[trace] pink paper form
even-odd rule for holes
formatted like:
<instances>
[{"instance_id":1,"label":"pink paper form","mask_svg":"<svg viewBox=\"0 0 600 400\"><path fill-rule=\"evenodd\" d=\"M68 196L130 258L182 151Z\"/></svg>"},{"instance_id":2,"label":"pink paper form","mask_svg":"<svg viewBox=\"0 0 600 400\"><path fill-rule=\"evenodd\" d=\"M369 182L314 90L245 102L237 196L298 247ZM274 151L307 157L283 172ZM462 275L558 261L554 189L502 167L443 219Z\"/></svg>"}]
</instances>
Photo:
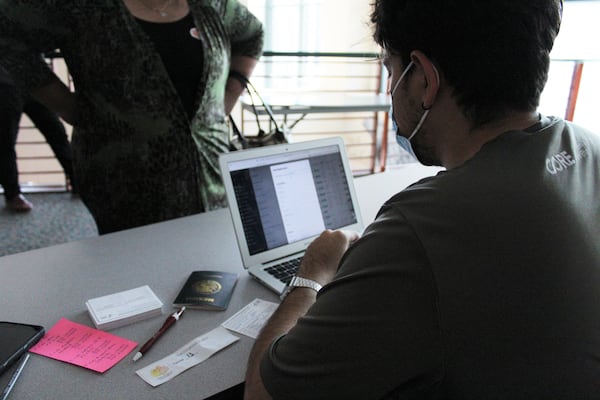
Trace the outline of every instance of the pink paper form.
<instances>
[{"instance_id":1,"label":"pink paper form","mask_svg":"<svg viewBox=\"0 0 600 400\"><path fill-rule=\"evenodd\" d=\"M31 352L103 373L115 365L136 347L137 343L90 327L72 322L62 317L31 350Z\"/></svg>"}]
</instances>

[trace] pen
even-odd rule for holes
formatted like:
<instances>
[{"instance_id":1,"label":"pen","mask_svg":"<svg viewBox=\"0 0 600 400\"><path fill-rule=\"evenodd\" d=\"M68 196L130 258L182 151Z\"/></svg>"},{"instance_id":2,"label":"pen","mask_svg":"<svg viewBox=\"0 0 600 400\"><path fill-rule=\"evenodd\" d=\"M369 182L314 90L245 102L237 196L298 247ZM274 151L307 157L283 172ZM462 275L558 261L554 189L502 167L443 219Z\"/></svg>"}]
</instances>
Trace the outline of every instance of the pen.
<instances>
[{"instance_id":1,"label":"pen","mask_svg":"<svg viewBox=\"0 0 600 400\"><path fill-rule=\"evenodd\" d=\"M175 312L168 317L163 324L159 330L145 343L134 356L133 359L134 362L140 359L153 345L176 321L178 321L182 314L185 309L184 305L179 311Z\"/></svg>"},{"instance_id":2,"label":"pen","mask_svg":"<svg viewBox=\"0 0 600 400\"><path fill-rule=\"evenodd\" d=\"M13 387L18 379L26 364L30 356L27 352L21 359L21 360L17 368L13 374L8 384L2 393L2 397L1 398L2 400L6 400Z\"/></svg>"}]
</instances>

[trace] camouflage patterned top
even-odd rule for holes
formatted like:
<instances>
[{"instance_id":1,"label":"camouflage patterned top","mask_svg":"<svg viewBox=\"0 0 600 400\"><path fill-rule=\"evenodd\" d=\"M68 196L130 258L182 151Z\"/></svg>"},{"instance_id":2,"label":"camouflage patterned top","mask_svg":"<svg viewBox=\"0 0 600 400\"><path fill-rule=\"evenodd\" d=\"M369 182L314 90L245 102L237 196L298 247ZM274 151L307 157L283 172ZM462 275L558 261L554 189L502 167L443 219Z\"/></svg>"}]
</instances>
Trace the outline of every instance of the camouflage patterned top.
<instances>
[{"instance_id":1,"label":"camouflage patterned top","mask_svg":"<svg viewBox=\"0 0 600 400\"><path fill-rule=\"evenodd\" d=\"M22 91L28 91L48 83L52 73L40 58L40 53L60 48L76 87L79 121L74 128L72 141L76 176L79 182L81 197L92 213L101 234L201 212L225 206L225 198L218 166L218 154L228 151L228 133L224 109L224 94L231 54L258 58L262 50L263 33L261 23L237 0L187 0L203 46L203 72L197 92L197 111L190 121L162 62L151 41L121 0L42 0L33 2L25 0L0 0L0 62L18 82Z\"/></svg>"}]
</instances>

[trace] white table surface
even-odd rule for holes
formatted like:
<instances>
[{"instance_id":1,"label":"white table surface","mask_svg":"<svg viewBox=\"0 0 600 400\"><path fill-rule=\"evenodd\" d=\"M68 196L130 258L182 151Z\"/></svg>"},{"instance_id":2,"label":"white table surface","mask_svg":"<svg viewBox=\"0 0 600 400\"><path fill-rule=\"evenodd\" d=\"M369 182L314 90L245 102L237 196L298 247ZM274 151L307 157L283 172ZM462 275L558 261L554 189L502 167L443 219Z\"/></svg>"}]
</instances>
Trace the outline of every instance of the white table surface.
<instances>
[{"instance_id":1,"label":"white table surface","mask_svg":"<svg viewBox=\"0 0 600 400\"><path fill-rule=\"evenodd\" d=\"M102 375L76 366L33 354L11 394L9 399L87 399L202 399L242 382L245 370L245 365L253 340L240 334L238 342L204 362L163 385L153 388L134 374L136 370L173 352L194 338L213 329L255 298L278 302L277 296L249 277L243 270L228 211L224 209L102 236L7 256L0 257L0 320L43 325L48 331L61 317L93 327L84 304L87 299L148 284L166 305L162 316L112 330L114 334L143 343L158 329L171 309L169 305L191 272L200 269L228 270L241 273L228 309L223 311L188 310L177 324L156 343L143 359L134 364L130 355ZM372 221L381 203L408 185L423 177L435 174L439 169L411 164L385 172L356 179L355 183L365 223ZM4 387L10 378L10 371L0 377L0 387Z\"/></svg>"}]
</instances>

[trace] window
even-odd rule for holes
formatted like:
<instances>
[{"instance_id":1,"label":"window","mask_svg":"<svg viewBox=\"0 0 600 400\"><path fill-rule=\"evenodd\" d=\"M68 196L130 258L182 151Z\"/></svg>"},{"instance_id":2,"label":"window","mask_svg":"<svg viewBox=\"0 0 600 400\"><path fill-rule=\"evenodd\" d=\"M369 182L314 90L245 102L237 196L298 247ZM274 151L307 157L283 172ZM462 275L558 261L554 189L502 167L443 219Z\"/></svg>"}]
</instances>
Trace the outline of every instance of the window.
<instances>
[{"instance_id":1,"label":"window","mask_svg":"<svg viewBox=\"0 0 600 400\"><path fill-rule=\"evenodd\" d=\"M371 2L362 0L247 0L248 7L263 23L265 31L265 50L281 52L323 52L364 53L380 51L372 40L369 19L371 8Z\"/></svg>"},{"instance_id":2,"label":"window","mask_svg":"<svg viewBox=\"0 0 600 400\"><path fill-rule=\"evenodd\" d=\"M600 87L600 48L595 42L595 38L600 37L600 26L597 22L597 18L600 13L600 1L566 1L564 4L563 19L560 32L557 38L551 55L552 61L547 85L542 95L539 110L544 114L565 117L575 69L576 63L582 63L581 80L579 86L573 118L574 122L600 135L600 121L597 117L597 108L596 101Z\"/></svg>"},{"instance_id":3,"label":"window","mask_svg":"<svg viewBox=\"0 0 600 400\"><path fill-rule=\"evenodd\" d=\"M372 5L362 0L247 0L249 10L262 21L265 32L265 53L253 73L251 80L258 90L265 94L282 94L293 98L295 94L313 96L360 93L375 94L381 87L381 64L375 55L380 51L371 38L371 28L367 23ZM289 113L290 118L281 123L292 127L293 140L307 140L325 136L338 135L343 137L348 149L353 170L357 173L374 170L379 145L383 113L365 112L311 113L304 116L300 113ZM253 115L247 112L242 114L242 128L250 134L256 129ZM284 118L277 115L278 122Z\"/></svg>"}]
</instances>

